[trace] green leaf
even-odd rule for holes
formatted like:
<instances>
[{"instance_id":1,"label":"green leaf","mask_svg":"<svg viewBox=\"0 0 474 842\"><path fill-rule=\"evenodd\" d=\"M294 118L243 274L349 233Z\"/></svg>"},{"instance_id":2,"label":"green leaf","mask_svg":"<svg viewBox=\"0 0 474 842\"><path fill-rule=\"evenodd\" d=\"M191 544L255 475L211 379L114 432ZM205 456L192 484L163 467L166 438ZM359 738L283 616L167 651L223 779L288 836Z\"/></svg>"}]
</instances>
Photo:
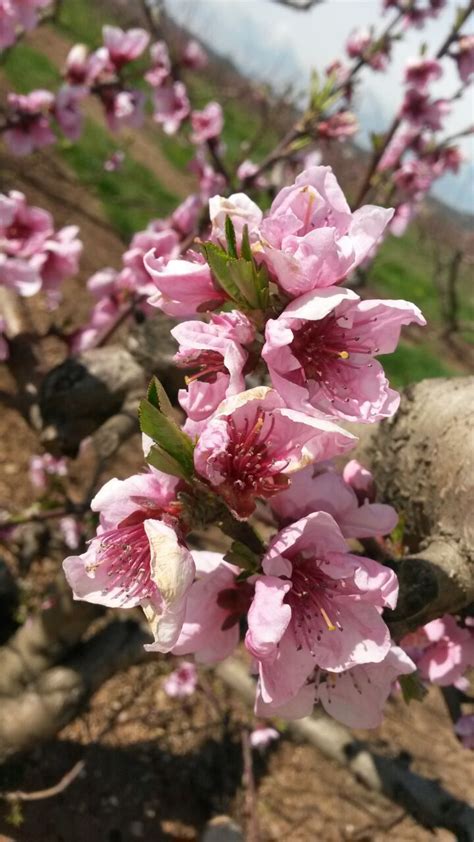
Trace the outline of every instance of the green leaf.
<instances>
[{"instance_id":1,"label":"green leaf","mask_svg":"<svg viewBox=\"0 0 474 842\"><path fill-rule=\"evenodd\" d=\"M178 462L158 445L153 445L148 454L146 460L150 465L164 473L184 479L188 480L189 476Z\"/></svg>"},{"instance_id":2,"label":"green leaf","mask_svg":"<svg viewBox=\"0 0 474 842\"><path fill-rule=\"evenodd\" d=\"M408 704L413 700L418 701L422 701L428 693L427 689L421 681L417 672L406 675L402 675L399 677L399 681L402 691L403 698L406 704Z\"/></svg>"},{"instance_id":3,"label":"green leaf","mask_svg":"<svg viewBox=\"0 0 474 842\"><path fill-rule=\"evenodd\" d=\"M225 229L228 253L231 257L238 258L235 229L231 217L228 215L226 215L225 225Z\"/></svg>"},{"instance_id":4,"label":"green leaf","mask_svg":"<svg viewBox=\"0 0 474 842\"><path fill-rule=\"evenodd\" d=\"M147 393L147 399L153 406L162 412L168 417L172 417L173 413L173 408L164 388L158 378L155 375L150 382Z\"/></svg>"},{"instance_id":5,"label":"green leaf","mask_svg":"<svg viewBox=\"0 0 474 842\"><path fill-rule=\"evenodd\" d=\"M217 282L221 287L234 301L241 308L245 309L248 302L244 299L229 272L229 262L236 259L231 257L224 251L212 243L205 243L202 247L208 263Z\"/></svg>"},{"instance_id":6,"label":"green leaf","mask_svg":"<svg viewBox=\"0 0 474 842\"><path fill-rule=\"evenodd\" d=\"M241 251L241 257L245 260L251 262L253 261L253 256L250 244L249 235L249 231L248 226L246 223L243 228L242 236Z\"/></svg>"},{"instance_id":7,"label":"green leaf","mask_svg":"<svg viewBox=\"0 0 474 842\"><path fill-rule=\"evenodd\" d=\"M147 399L140 402L139 413L140 427L143 433L149 435L162 451L178 463L184 474L188 478L192 476L194 468L193 459L193 444L191 438L184 433L172 419ZM152 391L152 397L156 398L156 393Z\"/></svg>"}]
</instances>

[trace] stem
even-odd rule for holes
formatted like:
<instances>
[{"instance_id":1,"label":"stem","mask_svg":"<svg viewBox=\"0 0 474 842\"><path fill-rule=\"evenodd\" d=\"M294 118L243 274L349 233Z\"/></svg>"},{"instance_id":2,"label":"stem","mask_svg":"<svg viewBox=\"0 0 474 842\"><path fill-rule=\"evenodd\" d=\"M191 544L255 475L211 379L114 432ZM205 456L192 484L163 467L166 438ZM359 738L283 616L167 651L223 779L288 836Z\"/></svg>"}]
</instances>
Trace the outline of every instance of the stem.
<instances>
[{"instance_id":1,"label":"stem","mask_svg":"<svg viewBox=\"0 0 474 842\"><path fill-rule=\"evenodd\" d=\"M252 526L248 521L240 521L236 519L225 505L222 505L217 515L216 522L220 529L229 537L244 544L251 550L259 555L263 555L265 549L262 540Z\"/></svg>"}]
</instances>

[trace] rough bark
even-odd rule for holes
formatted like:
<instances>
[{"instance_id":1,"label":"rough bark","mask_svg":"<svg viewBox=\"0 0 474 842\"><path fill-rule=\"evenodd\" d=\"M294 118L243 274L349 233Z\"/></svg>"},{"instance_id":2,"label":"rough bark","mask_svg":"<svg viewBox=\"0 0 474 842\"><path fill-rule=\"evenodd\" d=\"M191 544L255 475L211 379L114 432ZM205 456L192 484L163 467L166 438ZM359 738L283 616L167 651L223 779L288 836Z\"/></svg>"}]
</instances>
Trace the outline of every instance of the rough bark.
<instances>
[{"instance_id":1,"label":"rough bark","mask_svg":"<svg viewBox=\"0 0 474 842\"><path fill-rule=\"evenodd\" d=\"M177 347L169 332L172 322L165 317L158 317L135 326L127 340L127 347L117 344L91 349L75 357L71 357L51 370L44 379L40 389L39 402L43 425L41 440L46 449L55 454L76 456L81 442L86 436L91 436L99 459L107 459L130 436L138 430L138 405L145 392L147 383L153 374L157 375L172 398L184 381L182 373L172 365L172 359Z\"/></svg>"},{"instance_id":2,"label":"rough bark","mask_svg":"<svg viewBox=\"0 0 474 842\"><path fill-rule=\"evenodd\" d=\"M78 644L89 626L101 613L99 607L85 602L74 602L70 588L62 577L58 581L58 585L51 606L41 610L24 623L0 650L0 703L2 708L6 697L14 698L20 693L43 672L61 660L72 648Z\"/></svg>"},{"instance_id":3,"label":"rough bark","mask_svg":"<svg viewBox=\"0 0 474 842\"><path fill-rule=\"evenodd\" d=\"M144 651L144 643L150 639L135 622L118 622L112 623L81 646L73 656L63 664L48 669L39 676L37 680L15 698L2 699L0 706L0 763L16 752L30 750L38 743L49 739L77 715L93 692L117 671L122 670L150 655Z\"/></svg>"},{"instance_id":4,"label":"rough bark","mask_svg":"<svg viewBox=\"0 0 474 842\"><path fill-rule=\"evenodd\" d=\"M362 432L361 442L356 455L362 463L370 466L374 473L380 499L395 506L405 525L404 541L409 553L397 566L400 583L400 599L396 610L389 617L394 636L398 638L408 631L447 612L454 613L474 602L474 522L472 518L474 465L471 427L474 396L474 376L461 378L425 380L405 390L398 413L390 420Z\"/></svg>"}]
</instances>

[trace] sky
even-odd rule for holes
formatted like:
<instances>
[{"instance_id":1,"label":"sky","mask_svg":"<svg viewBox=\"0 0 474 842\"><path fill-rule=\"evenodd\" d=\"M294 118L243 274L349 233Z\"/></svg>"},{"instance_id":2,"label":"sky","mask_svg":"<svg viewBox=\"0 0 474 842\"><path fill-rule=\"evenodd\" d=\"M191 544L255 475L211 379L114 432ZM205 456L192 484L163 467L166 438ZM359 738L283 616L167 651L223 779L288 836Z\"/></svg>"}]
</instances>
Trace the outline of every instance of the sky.
<instances>
[{"instance_id":1,"label":"sky","mask_svg":"<svg viewBox=\"0 0 474 842\"><path fill-rule=\"evenodd\" d=\"M296 11L268 0L168 0L167 9L176 20L185 25L215 51L227 56L247 75L281 86L290 81L295 82L298 90L304 90L312 68L322 70L342 53L342 47L351 31L360 26L375 24L377 31L382 31L391 19L389 15L381 16L381 0L326 0L306 12ZM403 96L402 73L406 59L417 56L421 43L426 42L429 53L433 54L443 41L456 13L457 3L450 0L437 19L430 20L422 30L410 29L403 40L395 45L389 71L383 74L364 69L354 107L363 127L356 141L366 146L369 132L382 132L388 125ZM474 212L474 140L472 136L460 142L467 162L458 177L447 176L437 182L435 195L463 211ZM456 102L445 125L449 135L474 123L474 84L461 101ZM452 95L460 86L454 62L445 61L444 77L432 86L433 94L440 97ZM463 27L466 32L474 33L474 14Z\"/></svg>"}]
</instances>

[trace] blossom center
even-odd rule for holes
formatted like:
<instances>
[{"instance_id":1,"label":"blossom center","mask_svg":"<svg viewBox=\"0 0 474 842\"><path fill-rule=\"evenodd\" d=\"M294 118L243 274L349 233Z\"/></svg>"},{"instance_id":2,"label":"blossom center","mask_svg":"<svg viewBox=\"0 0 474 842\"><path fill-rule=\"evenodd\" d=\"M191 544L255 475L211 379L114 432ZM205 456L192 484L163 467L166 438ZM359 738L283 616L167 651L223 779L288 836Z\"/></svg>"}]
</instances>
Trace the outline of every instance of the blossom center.
<instances>
[{"instance_id":1,"label":"blossom center","mask_svg":"<svg viewBox=\"0 0 474 842\"><path fill-rule=\"evenodd\" d=\"M282 473L287 463L275 459L270 446L274 424L273 417L267 424L268 418L260 408L252 426L247 418L243 425L238 428L232 416L227 419L229 438L227 448L222 461L222 471L226 479L219 490L234 511L243 517L249 516L254 510L256 497L270 497L287 487L290 480Z\"/></svg>"},{"instance_id":2,"label":"blossom center","mask_svg":"<svg viewBox=\"0 0 474 842\"><path fill-rule=\"evenodd\" d=\"M316 643L321 641L323 632L330 631L343 630L340 618L340 610L335 598L346 585L345 580L335 580L328 576L322 568L323 564L330 563L318 559L298 557L293 561L292 587L285 597L285 601L289 604L292 610L292 622L298 650L307 649L313 656Z\"/></svg>"},{"instance_id":3,"label":"blossom center","mask_svg":"<svg viewBox=\"0 0 474 842\"><path fill-rule=\"evenodd\" d=\"M157 590L151 578L149 541L144 528L144 521L149 518L165 520L169 518L166 511L153 505L150 500L147 508L138 510L130 515L115 527L101 533L98 537L98 549L95 562L90 565L87 572L92 572L97 566L102 566L106 573L108 582L103 591L104 595L113 590L118 590L117 597L122 599L124 604L132 600L139 602L148 598Z\"/></svg>"},{"instance_id":4,"label":"blossom center","mask_svg":"<svg viewBox=\"0 0 474 842\"><path fill-rule=\"evenodd\" d=\"M224 359L221 353L211 350L204 350L202 351L189 351L191 352L176 355L175 362L181 368L191 368L196 369L195 373L185 378L187 386L188 384L198 379L204 380L211 383L215 382L217 374L225 371Z\"/></svg>"}]
</instances>

